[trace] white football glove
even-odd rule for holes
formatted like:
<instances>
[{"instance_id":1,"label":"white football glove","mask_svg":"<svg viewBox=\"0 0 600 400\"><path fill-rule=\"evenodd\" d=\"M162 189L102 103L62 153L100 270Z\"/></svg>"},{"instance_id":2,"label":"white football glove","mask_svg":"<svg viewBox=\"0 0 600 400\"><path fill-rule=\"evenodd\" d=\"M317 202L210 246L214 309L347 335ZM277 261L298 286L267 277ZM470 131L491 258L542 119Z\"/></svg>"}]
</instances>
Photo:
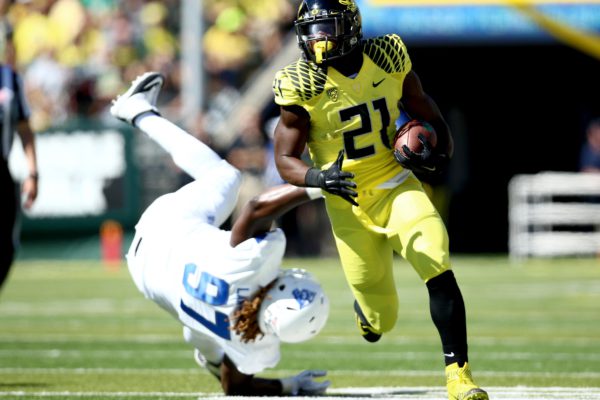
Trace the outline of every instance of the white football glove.
<instances>
[{"instance_id":1,"label":"white football glove","mask_svg":"<svg viewBox=\"0 0 600 400\"><path fill-rule=\"evenodd\" d=\"M282 394L295 396L298 395L303 395L307 396L324 394L331 383L329 380L320 382L312 379L325 376L327 372L322 370L306 370L295 376L281 379L282 387Z\"/></svg>"}]
</instances>

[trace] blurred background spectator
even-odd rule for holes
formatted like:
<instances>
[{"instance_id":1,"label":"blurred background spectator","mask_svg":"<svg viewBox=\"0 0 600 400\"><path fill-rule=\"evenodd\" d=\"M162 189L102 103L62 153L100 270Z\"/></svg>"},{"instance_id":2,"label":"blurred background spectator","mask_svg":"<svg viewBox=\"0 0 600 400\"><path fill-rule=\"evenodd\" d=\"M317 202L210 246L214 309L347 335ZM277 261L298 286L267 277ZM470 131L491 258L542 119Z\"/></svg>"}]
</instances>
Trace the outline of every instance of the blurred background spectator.
<instances>
[{"instance_id":1,"label":"blurred background spectator","mask_svg":"<svg viewBox=\"0 0 600 400\"><path fill-rule=\"evenodd\" d=\"M580 171L585 172L593 172L597 173L600 172L600 118L595 118L587 124L586 133L586 139L582 147L580 157Z\"/></svg>"},{"instance_id":2,"label":"blurred background spectator","mask_svg":"<svg viewBox=\"0 0 600 400\"><path fill-rule=\"evenodd\" d=\"M170 118L179 117L181 80L179 39L181 2L176 0L158 1L136 0L21 0L15 1L1 0L0 5L0 49L4 58L24 74L32 110L32 125L37 132L82 116L105 119L108 102L142 71L155 70L163 72L169 79L161 97L162 108ZM206 108L227 111L230 104L235 102L239 89L254 71L281 48L283 34L291 27L295 5L286 0L210 0L203 2L206 29L202 41L207 87ZM209 116L206 120L210 127L215 125Z\"/></svg>"}]
</instances>

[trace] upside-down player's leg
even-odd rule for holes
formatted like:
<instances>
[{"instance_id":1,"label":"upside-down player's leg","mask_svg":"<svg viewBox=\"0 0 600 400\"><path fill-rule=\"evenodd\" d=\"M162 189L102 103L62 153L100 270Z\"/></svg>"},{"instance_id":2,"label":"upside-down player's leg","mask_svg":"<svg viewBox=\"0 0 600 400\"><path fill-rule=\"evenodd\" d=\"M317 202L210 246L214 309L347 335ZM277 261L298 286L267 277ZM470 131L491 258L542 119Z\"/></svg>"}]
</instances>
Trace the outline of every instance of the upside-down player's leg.
<instances>
[{"instance_id":1,"label":"upside-down player's leg","mask_svg":"<svg viewBox=\"0 0 600 400\"><path fill-rule=\"evenodd\" d=\"M170 202L176 203L176 211L184 218L200 218L215 226L221 225L231 213L236 202L240 183L240 172L222 159L209 147L171 122L160 116L156 107L156 102L164 80L161 74L154 72L148 72L135 79L128 90L114 101L110 112L115 116L139 128L171 155L176 165L196 180L168 197Z\"/></svg>"},{"instance_id":2,"label":"upside-down player's leg","mask_svg":"<svg viewBox=\"0 0 600 400\"><path fill-rule=\"evenodd\" d=\"M135 126L145 133L171 155L175 164L196 180L206 176L211 169L219 167L223 160L220 156L205 144L167 119L153 113L145 113L135 118Z\"/></svg>"},{"instance_id":3,"label":"upside-down player's leg","mask_svg":"<svg viewBox=\"0 0 600 400\"><path fill-rule=\"evenodd\" d=\"M171 155L176 165L196 180L169 196L177 198L178 208L184 219L200 218L215 226L220 226L231 214L236 204L241 181L241 174L237 169L221 158L209 147L169 121L157 115L146 113L136 119L136 126L154 140Z\"/></svg>"},{"instance_id":4,"label":"upside-down player's leg","mask_svg":"<svg viewBox=\"0 0 600 400\"><path fill-rule=\"evenodd\" d=\"M135 79L128 90L114 101L110 111L112 115L139 128L172 156L176 164L196 180L173 193L165 194L154 201L145 211L136 225L136 234L127 253L128 266L136 286L147 296L176 316L176 311L168 299L170 295L165 288L172 287L168 283L172 276L164 259L168 254L168 250L185 240L187 233L200 228L214 230L215 235L225 233L218 228L230 214L236 202L241 179L239 171L222 159L207 146L164 118L160 116L155 104L164 80L159 73L149 72Z\"/></svg>"}]
</instances>

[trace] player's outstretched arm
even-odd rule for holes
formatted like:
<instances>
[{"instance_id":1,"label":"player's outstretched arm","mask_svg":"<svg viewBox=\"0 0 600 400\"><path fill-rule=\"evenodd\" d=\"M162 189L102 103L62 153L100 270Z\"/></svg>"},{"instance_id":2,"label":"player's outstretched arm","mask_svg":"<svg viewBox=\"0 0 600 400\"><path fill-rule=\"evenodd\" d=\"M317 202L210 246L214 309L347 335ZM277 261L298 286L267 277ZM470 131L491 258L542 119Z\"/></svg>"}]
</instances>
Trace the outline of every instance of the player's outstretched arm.
<instances>
[{"instance_id":1,"label":"player's outstretched arm","mask_svg":"<svg viewBox=\"0 0 600 400\"><path fill-rule=\"evenodd\" d=\"M255 197L245 204L240 215L233 225L231 234L230 245L234 246L248 239L269 231L274 220L288 211L301 204L315 198L321 197L320 189L297 187L289 184L285 184L271 188L259 195Z\"/></svg>"},{"instance_id":2,"label":"player's outstretched arm","mask_svg":"<svg viewBox=\"0 0 600 400\"><path fill-rule=\"evenodd\" d=\"M318 381L313 378L321 378L326 375L326 371L304 371L297 375L288 378L276 379L259 378L252 375L246 375L239 372L231 360L226 355L221 365L221 384L225 395L232 396L261 396L302 395L307 396L323 394L330 385L330 381Z\"/></svg>"}]
</instances>

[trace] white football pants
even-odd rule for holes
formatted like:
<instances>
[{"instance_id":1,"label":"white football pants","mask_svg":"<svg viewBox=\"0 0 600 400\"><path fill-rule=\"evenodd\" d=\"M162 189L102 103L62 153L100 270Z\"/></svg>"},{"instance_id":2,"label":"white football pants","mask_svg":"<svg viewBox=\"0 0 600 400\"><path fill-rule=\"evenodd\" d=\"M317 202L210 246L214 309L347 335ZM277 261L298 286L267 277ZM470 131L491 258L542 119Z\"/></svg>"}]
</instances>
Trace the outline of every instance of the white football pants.
<instances>
[{"instance_id":1,"label":"white football pants","mask_svg":"<svg viewBox=\"0 0 600 400\"><path fill-rule=\"evenodd\" d=\"M136 233L127 255L128 267L137 288L149 297L147 286L153 286L153 282L161 282L166 271L160 263L147 262L144 253L148 251L149 244L154 242L156 237L162 239L154 246L170 247L169 239L177 234L165 236L165 232L177 232L181 234L197 228L202 224L208 224L218 228L230 216L236 203L241 182L240 172L203 143L164 118L153 114L147 114L137 118L136 125L170 154L177 166L196 179L175 192L166 194L155 200L145 211L136 226ZM140 245L142 238L146 246Z\"/></svg>"},{"instance_id":2,"label":"white football pants","mask_svg":"<svg viewBox=\"0 0 600 400\"><path fill-rule=\"evenodd\" d=\"M171 155L175 164L196 180L178 190L175 194L178 198L177 206L181 208L180 211L190 218L202 218L206 222L218 227L230 216L236 204L241 178L240 172L202 142L163 117L153 114L140 115L136 120L137 127L157 143Z\"/></svg>"}]
</instances>

